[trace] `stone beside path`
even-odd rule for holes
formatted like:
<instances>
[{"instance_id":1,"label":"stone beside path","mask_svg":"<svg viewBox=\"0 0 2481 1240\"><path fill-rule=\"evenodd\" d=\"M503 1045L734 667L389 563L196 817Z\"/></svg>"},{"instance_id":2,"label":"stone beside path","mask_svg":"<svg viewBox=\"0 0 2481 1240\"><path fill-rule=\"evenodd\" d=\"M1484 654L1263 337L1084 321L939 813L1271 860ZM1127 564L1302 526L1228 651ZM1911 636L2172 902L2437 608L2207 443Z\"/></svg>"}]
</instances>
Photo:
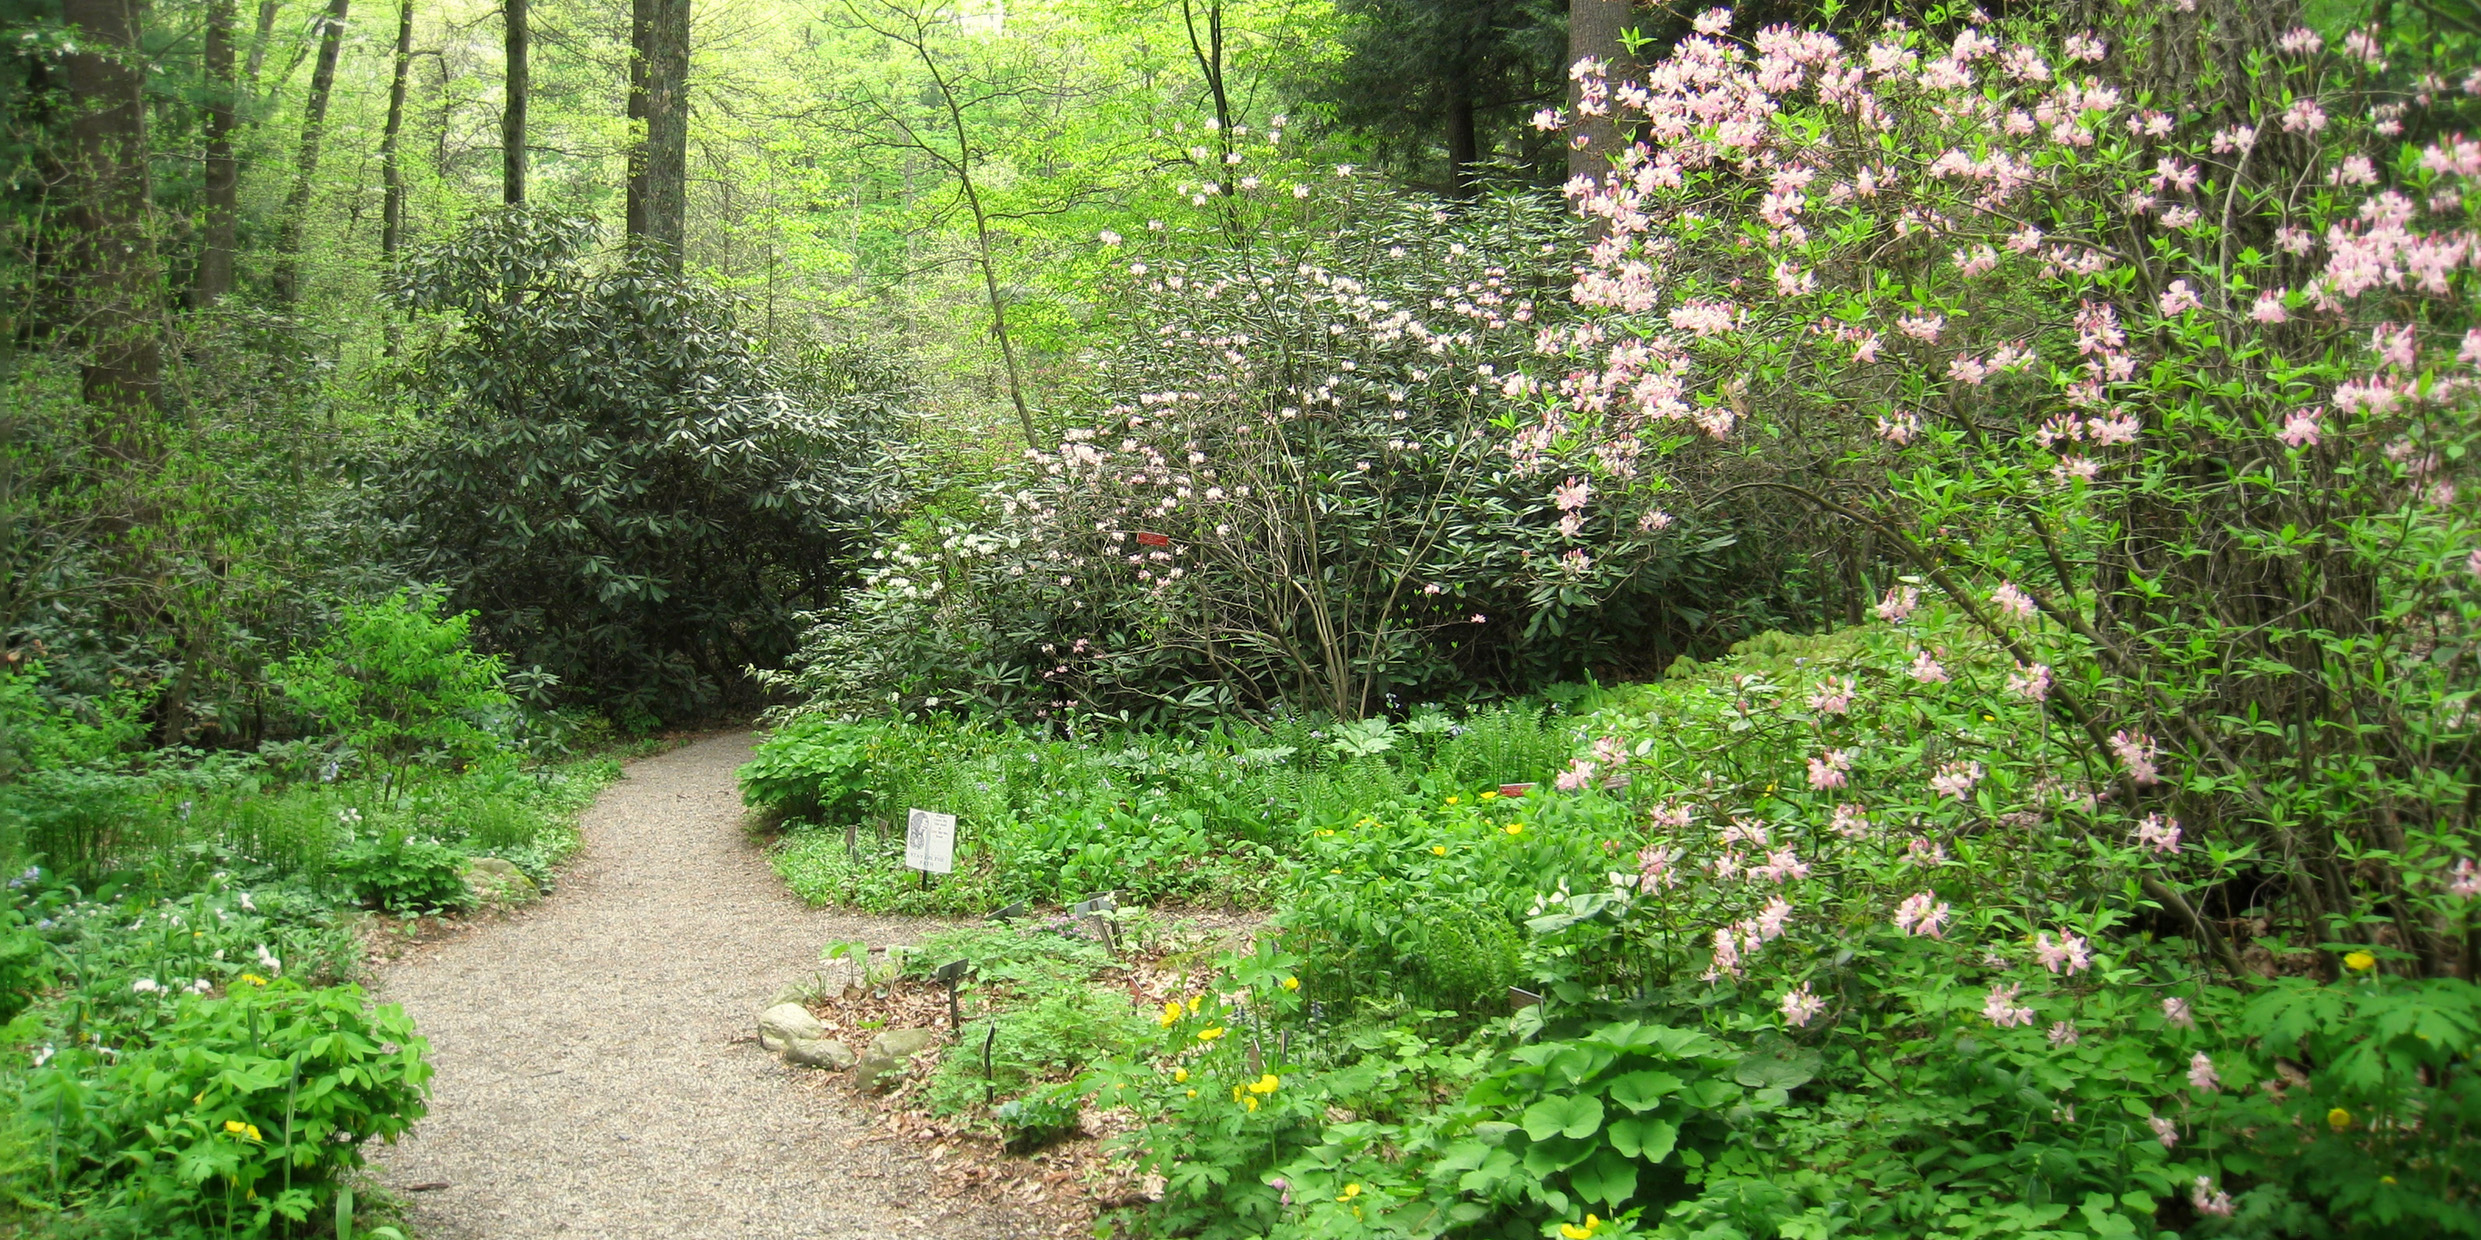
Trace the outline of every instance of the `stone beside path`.
<instances>
[{"instance_id":1,"label":"stone beside path","mask_svg":"<svg viewBox=\"0 0 2481 1240\"><path fill-rule=\"evenodd\" d=\"M912 943L938 923L813 911L786 892L744 830L734 771L749 755L751 736L715 736L634 764L584 815L585 849L554 894L498 923L487 921L380 970L379 998L403 1004L431 1045L436 1074L429 1115L396 1148L374 1147L381 1178L399 1190L444 1183L409 1195L422 1240L514 1240L533 1237L669 1238L1012 1237L1012 1221L960 1200L951 1214L913 1152L865 1134L863 1113L844 1089L801 1088L782 1058L757 1046L753 1017L790 983L817 972L826 942Z\"/></svg>"}]
</instances>

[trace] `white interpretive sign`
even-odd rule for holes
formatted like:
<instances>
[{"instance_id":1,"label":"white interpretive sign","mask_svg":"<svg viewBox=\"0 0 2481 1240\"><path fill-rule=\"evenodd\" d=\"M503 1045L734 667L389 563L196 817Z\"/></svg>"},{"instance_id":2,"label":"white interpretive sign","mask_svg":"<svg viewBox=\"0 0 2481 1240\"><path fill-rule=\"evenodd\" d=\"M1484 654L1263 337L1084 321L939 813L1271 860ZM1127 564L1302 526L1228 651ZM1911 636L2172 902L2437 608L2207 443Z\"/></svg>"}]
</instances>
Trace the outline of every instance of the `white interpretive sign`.
<instances>
[{"instance_id":1,"label":"white interpretive sign","mask_svg":"<svg viewBox=\"0 0 2481 1240\"><path fill-rule=\"evenodd\" d=\"M909 810L904 866L928 873L952 873L956 819L954 815L913 808Z\"/></svg>"}]
</instances>

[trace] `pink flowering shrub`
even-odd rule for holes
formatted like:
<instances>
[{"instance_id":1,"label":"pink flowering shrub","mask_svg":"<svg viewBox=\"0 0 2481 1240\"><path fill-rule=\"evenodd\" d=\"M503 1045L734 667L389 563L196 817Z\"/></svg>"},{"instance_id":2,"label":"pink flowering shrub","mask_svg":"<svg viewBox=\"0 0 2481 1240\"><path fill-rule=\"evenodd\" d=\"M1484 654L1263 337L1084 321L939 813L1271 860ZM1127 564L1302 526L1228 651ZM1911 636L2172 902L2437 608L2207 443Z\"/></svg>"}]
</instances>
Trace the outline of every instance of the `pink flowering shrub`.
<instances>
[{"instance_id":1,"label":"pink flowering shrub","mask_svg":"<svg viewBox=\"0 0 2481 1240\"><path fill-rule=\"evenodd\" d=\"M1790 503L1841 524L1820 554L1845 564L1849 612L1898 622L1935 592L2018 666L2010 687L2102 772L2090 795L2185 821L2189 836L2244 850L2267 915L2297 941L2402 945L2399 970L2474 978L2447 867L2473 852L2481 589L2473 497L2481 445L2481 127L2470 66L2364 32L2335 44L2270 9L2186 3L2136 9L2114 29L2053 31L1975 14L1935 31L1896 20L1858 33L1746 28L1718 9L1634 82L1600 85L1614 115L1644 136L1604 177L1577 179L1567 192L1599 232L1573 290L1587 317L1542 327L1533 375L1553 394L1520 442L1585 443L1708 510ZM2146 891L2233 975L2247 943L2171 886ZM1942 684L1951 669L1926 650L1908 668L1914 682Z\"/></svg>"}]
</instances>

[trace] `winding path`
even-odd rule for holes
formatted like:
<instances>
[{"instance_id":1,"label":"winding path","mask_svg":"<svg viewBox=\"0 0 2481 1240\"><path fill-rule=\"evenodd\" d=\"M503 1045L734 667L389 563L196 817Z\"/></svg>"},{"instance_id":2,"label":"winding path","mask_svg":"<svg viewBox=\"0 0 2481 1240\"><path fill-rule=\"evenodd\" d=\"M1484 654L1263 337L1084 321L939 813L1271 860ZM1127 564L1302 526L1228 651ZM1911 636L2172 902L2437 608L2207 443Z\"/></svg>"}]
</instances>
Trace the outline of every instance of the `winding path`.
<instances>
[{"instance_id":1,"label":"winding path","mask_svg":"<svg viewBox=\"0 0 2481 1240\"><path fill-rule=\"evenodd\" d=\"M382 1179L399 1189L445 1183L410 1195L424 1240L512 1240L519 1237L624 1238L1006 1237L1009 1221L944 1213L910 1153L869 1138L843 1091L797 1087L786 1068L747 1039L763 1002L814 966L827 941L910 942L931 923L815 912L787 893L743 831L734 771L749 755L748 734L714 736L631 765L583 817L584 852L553 896L501 924L484 924L381 970L380 996L404 1005L430 1042L437 1071L429 1114L401 1144L378 1152Z\"/></svg>"}]
</instances>

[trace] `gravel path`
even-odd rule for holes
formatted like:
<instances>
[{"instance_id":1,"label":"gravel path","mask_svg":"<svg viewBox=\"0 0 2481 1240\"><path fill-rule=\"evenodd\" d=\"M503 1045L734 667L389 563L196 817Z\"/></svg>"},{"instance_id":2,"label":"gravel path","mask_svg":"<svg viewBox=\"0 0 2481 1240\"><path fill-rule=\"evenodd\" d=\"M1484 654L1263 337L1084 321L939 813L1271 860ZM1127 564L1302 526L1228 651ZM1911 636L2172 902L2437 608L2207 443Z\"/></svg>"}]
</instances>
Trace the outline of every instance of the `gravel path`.
<instances>
[{"instance_id":1,"label":"gravel path","mask_svg":"<svg viewBox=\"0 0 2481 1240\"><path fill-rule=\"evenodd\" d=\"M585 850L553 897L501 924L483 924L382 970L381 996L403 1004L432 1045L437 1073L428 1117L400 1145L378 1151L383 1179L400 1189L445 1181L447 1187L410 1194L423 1240L497 1240L520 1237L1004 1237L1009 1221L944 1214L911 1154L865 1133L844 1091L794 1087L785 1067L750 1041L757 1011L781 986L813 969L826 941L911 942L936 923L811 911L787 893L743 831L734 771L749 755L751 736L719 735L634 764L584 815Z\"/></svg>"}]
</instances>

